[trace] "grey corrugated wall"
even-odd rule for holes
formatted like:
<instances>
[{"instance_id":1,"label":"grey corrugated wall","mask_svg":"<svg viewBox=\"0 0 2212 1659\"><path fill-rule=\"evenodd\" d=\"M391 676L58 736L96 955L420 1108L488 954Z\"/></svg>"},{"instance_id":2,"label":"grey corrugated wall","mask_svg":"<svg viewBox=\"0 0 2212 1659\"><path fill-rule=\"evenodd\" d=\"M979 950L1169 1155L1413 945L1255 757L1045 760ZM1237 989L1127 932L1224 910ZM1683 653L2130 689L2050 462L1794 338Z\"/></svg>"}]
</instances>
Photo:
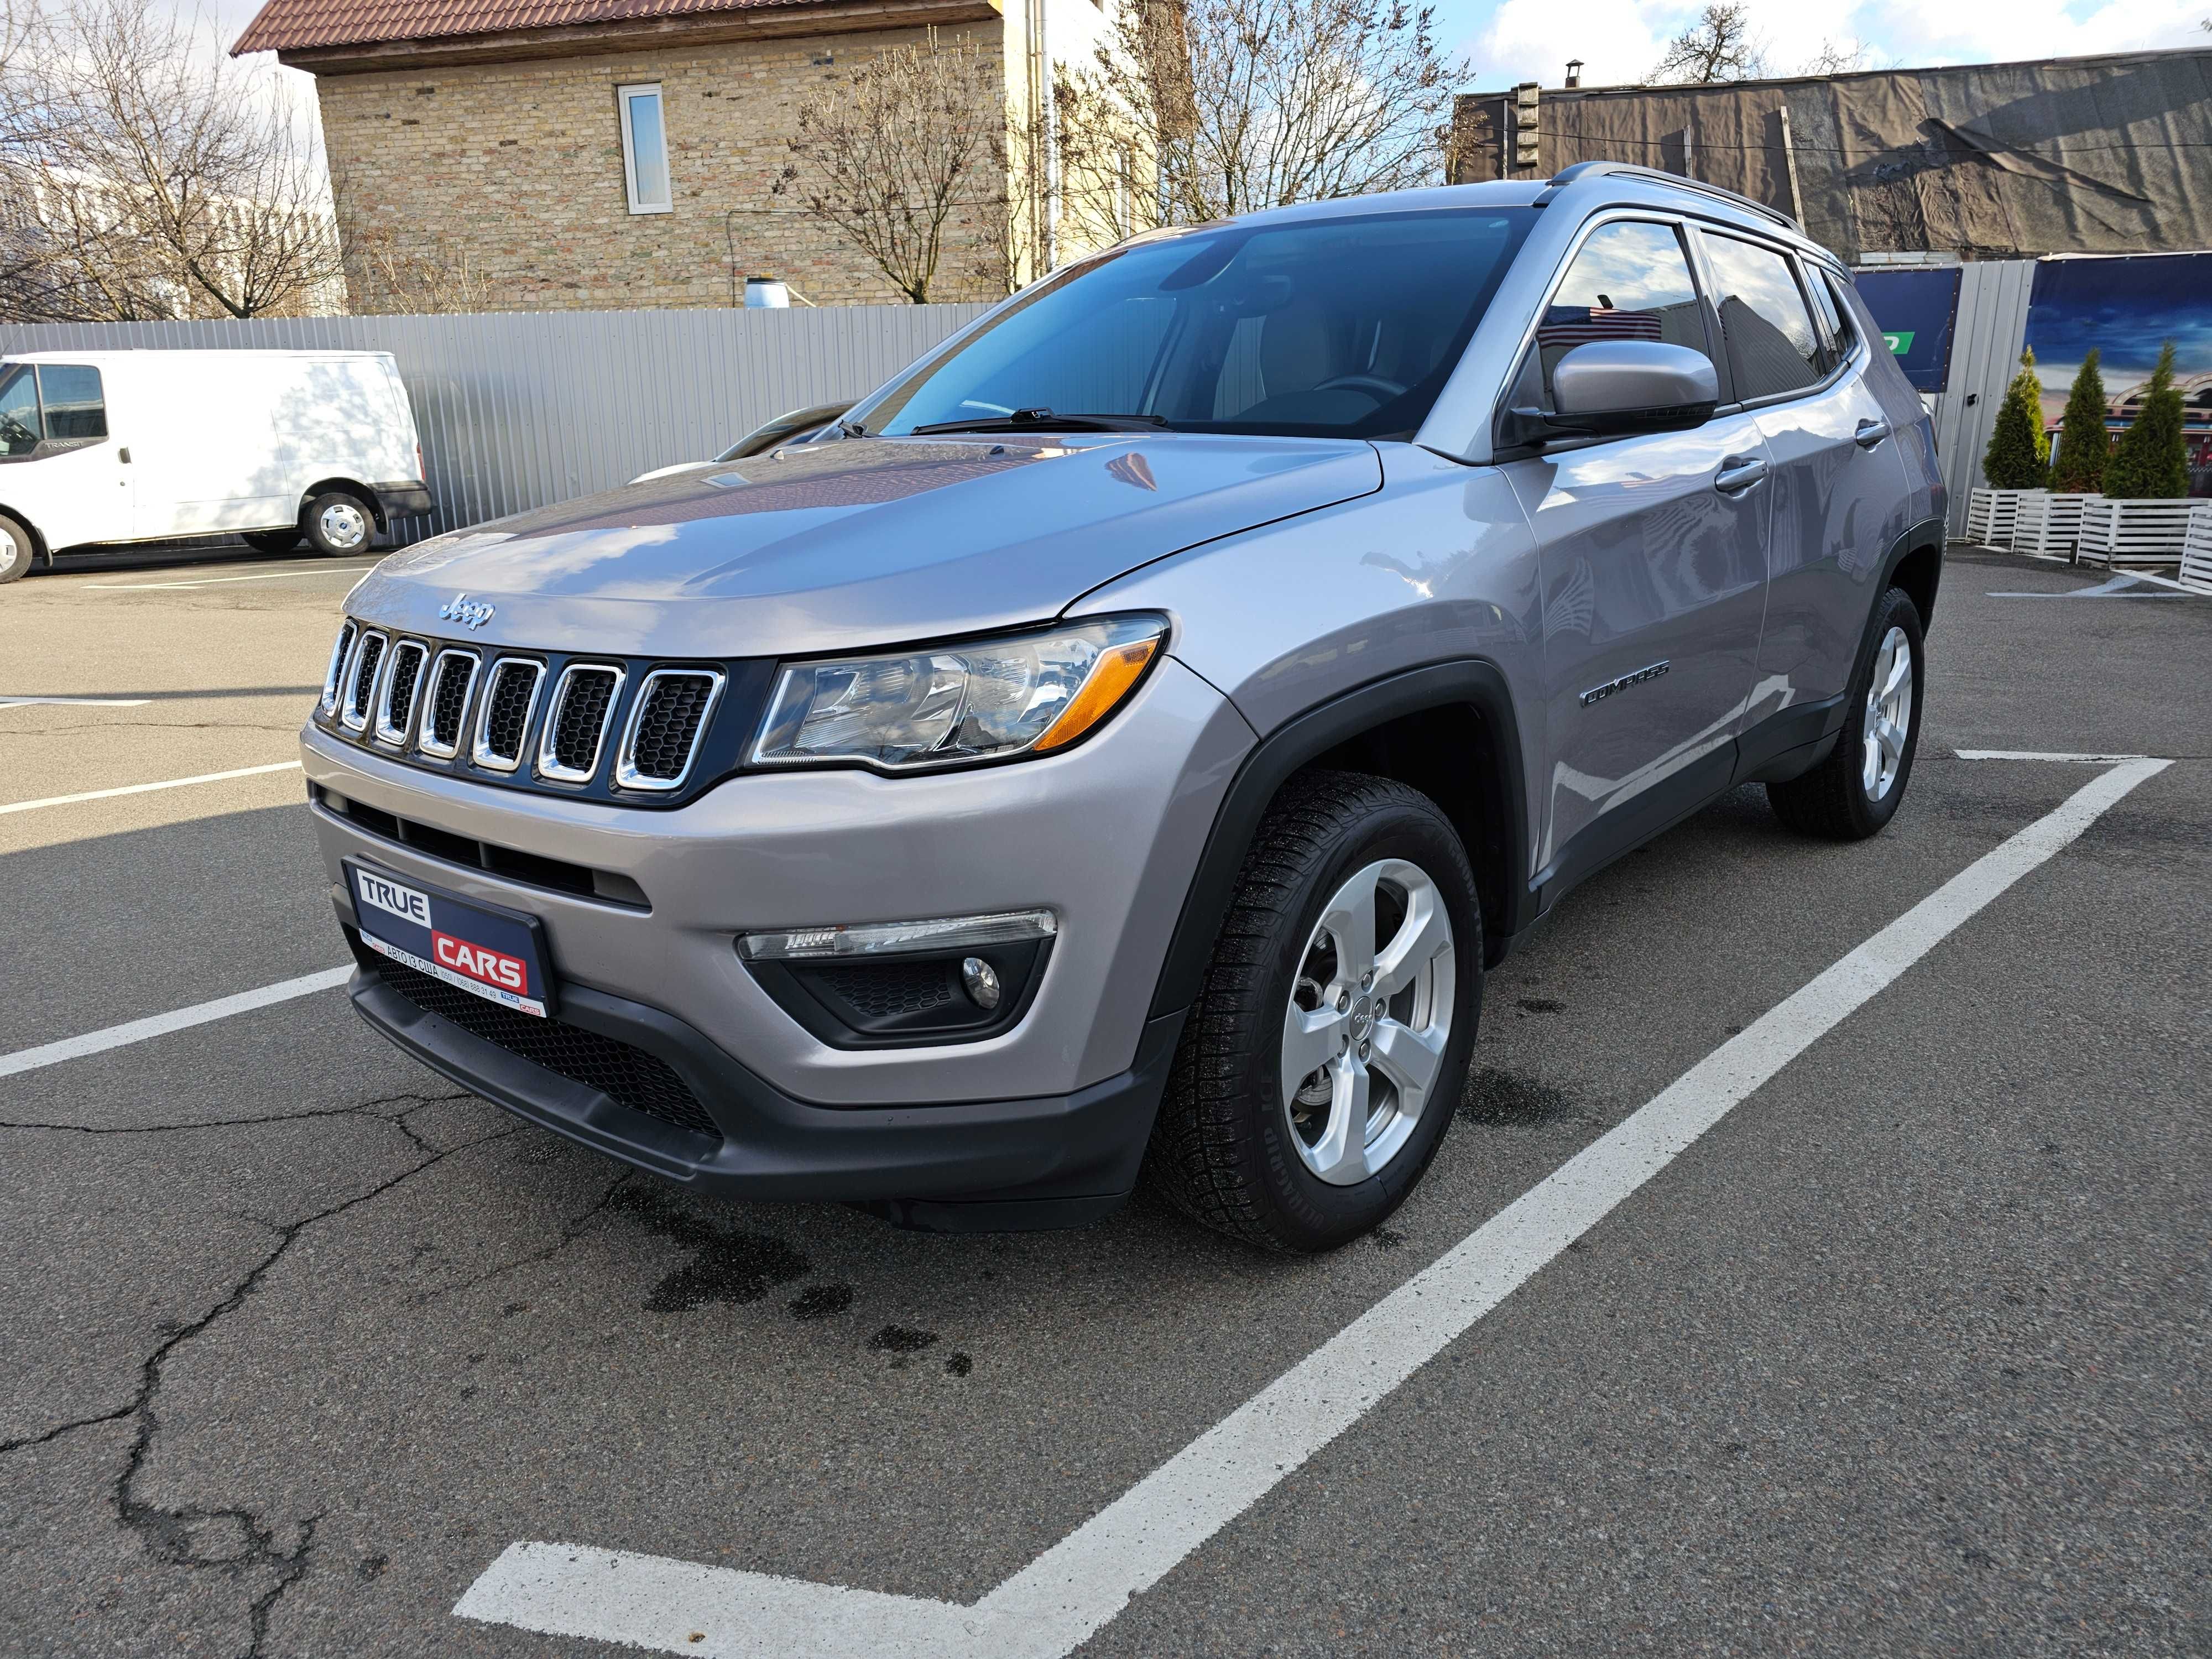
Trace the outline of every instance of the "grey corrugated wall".
<instances>
[{"instance_id":1,"label":"grey corrugated wall","mask_svg":"<svg viewBox=\"0 0 2212 1659\"><path fill-rule=\"evenodd\" d=\"M1969 489L1983 483L1981 462L2007 387L2016 371L2025 337L2035 260L1971 262L1963 266L1947 392L1933 397L1938 457L1950 495L1948 532L1954 537L1963 533Z\"/></svg>"},{"instance_id":2,"label":"grey corrugated wall","mask_svg":"<svg viewBox=\"0 0 2212 1659\"><path fill-rule=\"evenodd\" d=\"M748 430L788 410L859 396L880 384L987 308L967 305L279 319L91 325L0 325L0 353L61 349L259 348L374 349L394 353L413 405L436 508L432 519L399 526L401 542L608 488L653 467L711 457Z\"/></svg>"}]
</instances>

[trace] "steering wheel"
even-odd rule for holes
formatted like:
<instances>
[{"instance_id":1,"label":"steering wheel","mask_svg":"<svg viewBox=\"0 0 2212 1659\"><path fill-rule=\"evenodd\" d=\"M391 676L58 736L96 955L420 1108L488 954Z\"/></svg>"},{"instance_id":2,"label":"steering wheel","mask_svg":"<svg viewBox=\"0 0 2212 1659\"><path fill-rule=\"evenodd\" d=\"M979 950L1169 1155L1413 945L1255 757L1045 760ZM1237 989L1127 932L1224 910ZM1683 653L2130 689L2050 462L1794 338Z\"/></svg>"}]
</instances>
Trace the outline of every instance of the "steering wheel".
<instances>
[{"instance_id":1,"label":"steering wheel","mask_svg":"<svg viewBox=\"0 0 2212 1659\"><path fill-rule=\"evenodd\" d=\"M1352 390L1367 392L1376 397L1379 404L1406 394L1407 387L1377 375L1354 374L1334 377L1315 386L1314 391Z\"/></svg>"}]
</instances>

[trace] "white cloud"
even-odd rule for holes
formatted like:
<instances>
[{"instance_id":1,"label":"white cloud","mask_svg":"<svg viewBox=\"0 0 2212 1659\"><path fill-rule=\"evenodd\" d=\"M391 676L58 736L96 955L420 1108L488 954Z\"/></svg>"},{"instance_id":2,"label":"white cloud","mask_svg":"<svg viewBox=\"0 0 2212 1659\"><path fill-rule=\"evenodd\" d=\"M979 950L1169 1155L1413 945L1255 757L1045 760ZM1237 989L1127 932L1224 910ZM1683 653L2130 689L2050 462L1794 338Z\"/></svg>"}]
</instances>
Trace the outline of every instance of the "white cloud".
<instances>
[{"instance_id":1,"label":"white cloud","mask_svg":"<svg viewBox=\"0 0 2212 1659\"><path fill-rule=\"evenodd\" d=\"M2207 9L2204 0L2107 0L2082 8L2075 0L1951 0L1936 6L1922 0L1844 0L1841 4L1808 5L1802 0L1749 0L1755 33L1765 41L1774 74L1796 73L1827 43L1864 42L1875 62L1911 66L2088 55L2148 47L2212 44L2197 25ZM1557 88L1570 58L1583 58L1585 86L1632 83L1643 80L1671 37L1694 21L1702 0L1500 0L1463 46L1480 85L1498 88L1531 79Z\"/></svg>"}]
</instances>

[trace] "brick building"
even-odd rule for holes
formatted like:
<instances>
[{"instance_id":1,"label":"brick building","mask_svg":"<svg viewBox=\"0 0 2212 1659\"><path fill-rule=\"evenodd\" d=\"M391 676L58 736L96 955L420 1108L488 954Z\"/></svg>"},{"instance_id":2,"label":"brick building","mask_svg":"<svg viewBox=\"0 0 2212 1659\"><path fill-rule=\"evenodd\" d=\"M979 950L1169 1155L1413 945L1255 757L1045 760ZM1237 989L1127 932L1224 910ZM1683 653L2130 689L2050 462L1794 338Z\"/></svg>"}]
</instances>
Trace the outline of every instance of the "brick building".
<instances>
[{"instance_id":1,"label":"brick building","mask_svg":"<svg viewBox=\"0 0 2212 1659\"><path fill-rule=\"evenodd\" d=\"M266 51L315 76L336 209L357 307L408 308L380 290L397 270L465 285L468 308L599 309L732 305L746 275L773 274L817 304L903 301L868 257L769 187L787 161L799 102L886 46L924 39L970 37L999 67L1011 133L1042 129L1045 64L1086 57L1104 21L1094 0L270 0L233 48L234 54ZM957 209L933 299L985 299L1001 294L1009 242L1022 275L1052 261L1050 202L1011 179L1012 233L1001 210L981 204Z\"/></svg>"}]
</instances>

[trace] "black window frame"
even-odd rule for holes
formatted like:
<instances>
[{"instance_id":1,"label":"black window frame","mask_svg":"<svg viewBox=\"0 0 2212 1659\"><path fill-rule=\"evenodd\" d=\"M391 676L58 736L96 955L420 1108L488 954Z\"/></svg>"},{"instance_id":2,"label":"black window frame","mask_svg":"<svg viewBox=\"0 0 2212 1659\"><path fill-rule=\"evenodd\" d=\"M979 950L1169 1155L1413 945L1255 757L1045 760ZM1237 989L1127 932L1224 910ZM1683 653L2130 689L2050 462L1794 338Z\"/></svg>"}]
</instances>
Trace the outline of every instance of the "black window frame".
<instances>
[{"instance_id":1,"label":"black window frame","mask_svg":"<svg viewBox=\"0 0 2212 1659\"><path fill-rule=\"evenodd\" d=\"M37 362L17 360L8 366L26 371L31 385L38 423L36 441L28 451L17 454L0 454L0 465L23 464L113 442L113 432L107 423L105 377L96 363ZM64 438L52 435L46 382L46 369L78 368L92 374L100 388L99 405L103 429L101 435Z\"/></svg>"}]
</instances>

